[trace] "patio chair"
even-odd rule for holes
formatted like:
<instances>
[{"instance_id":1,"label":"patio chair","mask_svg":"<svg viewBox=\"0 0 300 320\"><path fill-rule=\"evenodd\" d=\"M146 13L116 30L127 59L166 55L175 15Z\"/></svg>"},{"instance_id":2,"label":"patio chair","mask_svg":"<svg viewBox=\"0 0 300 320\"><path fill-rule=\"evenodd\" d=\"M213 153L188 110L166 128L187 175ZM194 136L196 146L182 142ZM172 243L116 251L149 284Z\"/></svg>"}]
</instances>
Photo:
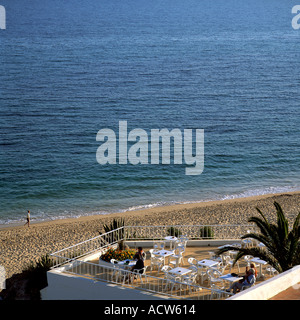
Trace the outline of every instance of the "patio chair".
<instances>
[{"instance_id":1,"label":"patio chair","mask_svg":"<svg viewBox=\"0 0 300 320\"><path fill-rule=\"evenodd\" d=\"M180 248L179 248L174 251L176 252L177 250L177 254L173 255L170 259L169 264L174 265L176 267L177 267L182 264L183 264L183 252L185 251ZM174 259L176 260L173 260Z\"/></svg>"},{"instance_id":2,"label":"patio chair","mask_svg":"<svg viewBox=\"0 0 300 320\"><path fill-rule=\"evenodd\" d=\"M179 237L180 241L181 239L184 240L188 240L189 239L187 234L183 234L185 235L180 235Z\"/></svg>"},{"instance_id":3,"label":"patio chair","mask_svg":"<svg viewBox=\"0 0 300 320\"><path fill-rule=\"evenodd\" d=\"M153 252L159 251L156 249L151 249L149 250L150 256L150 260L152 258L156 258L156 257Z\"/></svg>"},{"instance_id":4,"label":"patio chair","mask_svg":"<svg viewBox=\"0 0 300 320\"><path fill-rule=\"evenodd\" d=\"M216 269L217 270L223 275L226 268L231 266L228 264L224 264L220 263L216 266L212 267L212 269Z\"/></svg>"},{"instance_id":5,"label":"patio chair","mask_svg":"<svg viewBox=\"0 0 300 320\"><path fill-rule=\"evenodd\" d=\"M243 258L246 263L246 264L249 268L250 264L250 261L253 257L250 255L245 255Z\"/></svg>"},{"instance_id":6,"label":"patio chair","mask_svg":"<svg viewBox=\"0 0 300 320\"><path fill-rule=\"evenodd\" d=\"M148 281L146 274L146 271L148 266L145 266L145 267L139 270L135 269L133 270L131 274L131 277L132 283L134 279L139 278L142 284L143 284L143 277L147 283ZM143 272L140 272L141 271Z\"/></svg>"},{"instance_id":7,"label":"patio chair","mask_svg":"<svg viewBox=\"0 0 300 320\"><path fill-rule=\"evenodd\" d=\"M223 263L227 264L230 268L229 272L231 272L231 270L233 266L233 260L234 262L233 258L232 260L230 256L226 256L224 257L224 261ZM238 272L240 272L239 262L237 260L236 264L238 268Z\"/></svg>"},{"instance_id":8,"label":"patio chair","mask_svg":"<svg viewBox=\"0 0 300 320\"><path fill-rule=\"evenodd\" d=\"M116 279L115 279L117 282L120 275L120 270L121 269L117 268L116 264L117 266L118 262L116 259L112 259L111 258L110 263L114 265L113 266L114 269L111 276L112 276L112 280L115 276Z\"/></svg>"},{"instance_id":9,"label":"patio chair","mask_svg":"<svg viewBox=\"0 0 300 320\"><path fill-rule=\"evenodd\" d=\"M206 267L200 267L202 266L198 267L198 278L200 278L200 284L203 284L204 281L208 279L207 271Z\"/></svg>"},{"instance_id":10,"label":"patio chair","mask_svg":"<svg viewBox=\"0 0 300 320\"><path fill-rule=\"evenodd\" d=\"M161 270L164 274L164 278L167 278L167 275L170 270L172 270L172 267L170 266L164 265L166 266L161 267Z\"/></svg>"},{"instance_id":11,"label":"patio chair","mask_svg":"<svg viewBox=\"0 0 300 320\"><path fill-rule=\"evenodd\" d=\"M203 289L196 285L197 273L195 274L191 274L190 276L186 276L182 277L181 282L185 285L186 285L189 290L189 293L192 294L192 287L195 290L201 290Z\"/></svg>"},{"instance_id":12,"label":"patio chair","mask_svg":"<svg viewBox=\"0 0 300 320\"><path fill-rule=\"evenodd\" d=\"M275 276L275 274L279 274L279 273L275 268L268 264L265 269L270 276Z\"/></svg>"},{"instance_id":13,"label":"patio chair","mask_svg":"<svg viewBox=\"0 0 300 320\"><path fill-rule=\"evenodd\" d=\"M163 257L154 257L156 256L150 258L152 259L149 261L151 262L150 267L152 272L153 268L157 268L158 271L158 273L161 267L164 263L164 261Z\"/></svg>"},{"instance_id":14,"label":"patio chair","mask_svg":"<svg viewBox=\"0 0 300 320\"><path fill-rule=\"evenodd\" d=\"M115 266L114 268L115 268L114 272L112 276L113 277L115 277L115 281L118 283L119 283L123 282L121 283L125 284L126 280L130 279L130 272L124 269L120 268L119 268Z\"/></svg>"},{"instance_id":15,"label":"patio chair","mask_svg":"<svg viewBox=\"0 0 300 320\"><path fill-rule=\"evenodd\" d=\"M188 268L191 270L193 271L189 274L198 274L198 267L196 265L192 265Z\"/></svg>"},{"instance_id":16,"label":"patio chair","mask_svg":"<svg viewBox=\"0 0 300 320\"><path fill-rule=\"evenodd\" d=\"M119 263L118 262L116 259L112 259L111 258L110 263L115 264Z\"/></svg>"},{"instance_id":17,"label":"patio chair","mask_svg":"<svg viewBox=\"0 0 300 320\"><path fill-rule=\"evenodd\" d=\"M189 258L188 259L188 263L191 265L198 266L198 260L195 258L191 257Z\"/></svg>"},{"instance_id":18,"label":"patio chair","mask_svg":"<svg viewBox=\"0 0 300 320\"><path fill-rule=\"evenodd\" d=\"M154 242L153 247L154 249L158 250L159 248L159 243L158 242Z\"/></svg>"},{"instance_id":19,"label":"patio chair","mask_svg":"<svg viewBox=\"0 0 300 320\"><path fill-rule=\"evenodd\" d=\"M210 286L212 284L219 284L220 287L223 287L224 281L224 280L219 277L222 276L222 273L216 269L209 268L206 272L208 277L209 282Z\"/></svg>"},{"instance_id":20,"label":"patio chair","mask_svg":"<svg viewBox=\"0 0 300 320\"><path fill-rule=\"evenodd\" d=\"M186 249L187 239L188 238L179 238L178 241L178 246L183 247L185 249Z\"/></svg>"},{"instance_id":21,"label":"patio chair","mask_svg":"<svg viewBox=\"0 0 300 320\"><path fill-rule=\"evenodd\" d=\"M209 259L212 260L222 262L222 258L219 256L214 253L216 252L210 251L208 252L209 256Z\"/></svg>"},{"instance_id":22,"label":"patio chair","mask_svg":"<svg viewBox=\"0 0 300 320\"><path fill-rule=\"evenodd\" d=\"M155 248L153 249L159 250L163 250L165 247L165 243L161 241L156 241L158 242L155 242L153 246Z\"/></svg>"},{"instance_id":23,"label":"patio chair","mask_svg":"<svg viewBox=\"0 0 300 320\"><path fill-rule=\"evenodd\" d=\"M225 291L225 287L223 285L219 285L215 283L211 283L211 295L210 299L212 300L216 297L218 299L220 299L225 296L225 297L231 295L231 294Z\"/></svg>"},{"instance_id":24,"label":"patio chair","mask_svg":"<svg viewBox=\"0 0 300 320\"><path fill-rule=\"evenodd\" d=\"M168 290L166 289L170 288L171 292L172 293L174 289L181 289L181 278L177 276L172 275L168 273L165 279L166 279L166 283L164 289L164 290Z\"/></svg>"}]
</instances>

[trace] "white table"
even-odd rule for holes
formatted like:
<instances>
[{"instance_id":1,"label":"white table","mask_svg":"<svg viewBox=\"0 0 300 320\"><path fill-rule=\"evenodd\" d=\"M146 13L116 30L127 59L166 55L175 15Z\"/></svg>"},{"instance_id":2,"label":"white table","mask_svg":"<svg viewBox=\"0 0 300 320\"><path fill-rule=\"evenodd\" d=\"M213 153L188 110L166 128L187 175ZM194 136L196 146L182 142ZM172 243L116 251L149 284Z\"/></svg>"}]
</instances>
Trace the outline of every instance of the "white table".
<instances>
[{"instance_id":1,"label":"white table","mask_svg":"<svg viewBox=\"0 0 300 320\"><path fill-rule=\"evenodd\" d=\"M198 265L202 267L212 268L213 267L219 264L219 262L217 261L207 259L203 259L203 260L198 261Z\"/></svg>"},{"instance_id":2,"label":"white table","mask_svg":"<svg viewBox=\"0 0 300 320\"><path fill-rule=\"evenodd\" d=\"M129 262L127 263L128 260L124 260L122 261L118 261L118 263L113 265L120 268L128 269L135 265L136 263L136 261L134 260L129 260Z\"/></svg>"},{"instance_id":3,"label":"white table","mask_svg":"<svg viewBox=\"0 0 300 320\"><path fill-rule=\"evenodd\" d=\"M153 254L154 255L158 257L162 257L164 258L164 262L166 257L168 257L169 260L170 256L174 255L174 252L172 251L164 250L160 250L158 251L154 251Z\"/></svg>"},{"instance_id":4,"label":"white table","mask_svg":"<svg viewBox=\"0 0 300 320\"><path fill-rule=\"evenodd\" d=\"M233 276L230 274L227 274L220 276L220 278L228 282L230 283L228 284L231 284L235 282L243 279L243 277Z\"/></svg>"},{"instance_id":5,"label":"white table","mask_svg":"<svg viewBox=\"0 0 300 320\"><path fill-rule=\"evenodd\" d=\"M169 273L176 276L182 276L187 274L193 271L190 269L180 267L176 267L176 268L169 270L168 273Z\"/></svg>"},{"instance_id":6,"label":"white table","mask_svg":"<svg viewBox=\"0 0 300 320\"><path fill-rule=\"evenodd\" d=\"M169 240L170 245L170 249L172 249L172 243L178 240L178 238L174 236L168 236L164 238L166 242L167 241L168 242Z\"/></svg>"},{"instance_id":7,"label":"white table","mask_svg":"<svg viewBox=\"0 0 300 320\"><path fill-rule=\"evenodd\" d=\"M264 275L262 273L262 265L265 265L269 263L267 262L266 261L256 257L252 259L249 261L256 263L260 265L259 271L258 278L264 277Z\"/></svg>"}]
</instances>

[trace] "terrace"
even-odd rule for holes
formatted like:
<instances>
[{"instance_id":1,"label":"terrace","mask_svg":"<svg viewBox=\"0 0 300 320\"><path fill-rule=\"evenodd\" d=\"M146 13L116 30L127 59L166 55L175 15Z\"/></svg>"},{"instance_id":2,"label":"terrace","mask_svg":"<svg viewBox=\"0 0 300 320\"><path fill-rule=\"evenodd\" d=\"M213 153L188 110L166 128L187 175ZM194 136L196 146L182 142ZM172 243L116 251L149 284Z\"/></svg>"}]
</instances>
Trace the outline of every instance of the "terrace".
<instances>
[{"instance_id":1,"label":"terrace","mask_svg":"<svg viewBox=\"0 0 300 320\"><path fill-rule=\"evenodd\" d=\"M164 243L165 250L169 250L170 242L166 242L165 237L183 235L188 239L185 243L185 248L183 254L183 261L179 266L187 270L192 270L189 258L194 258L198 261L205 259L212 260L219 259L213 256L213 252L219 247L226 244L240 243L242 245L250 245L241 241L240 236L254 230L254 226L244 225L211 225L205 227L210 229L210 234L203 232L203 226L125 226L62 250L51 254L54 261L54 266L48 274L48 286L45 290L43 295L46 299L56 294L56 300L59 292L64 300L68 296L73 298L86 299L132 299L182 299L201 300L226 299L234 295L225 291L231 283L227 281L215 281L208 276L207 272L210 268L198 268L197 276L194 281L187 281L186 277L181 276L173 278L161 270L162 265L158 267L151 266L151 254L150 250L154 248L155 244ZM146 254L146 273L137 275L137 279L133 279L134 274L124 265L117 265L98 259L110 248L116 248L120 240L131 248L143 247ZM248 261L242 259L232 269L229 264L220 272L224 275L233 273L243 274ZM272 272L262 269L265 276L257 279L256 285L274 276ZM68 293L62 294L65 288L73 287ZM169 265L167 257L162 264ZM175 242L171 242L174 248ZM173 269L179 265L173 265Z\"/></svg>"}]
</instances>

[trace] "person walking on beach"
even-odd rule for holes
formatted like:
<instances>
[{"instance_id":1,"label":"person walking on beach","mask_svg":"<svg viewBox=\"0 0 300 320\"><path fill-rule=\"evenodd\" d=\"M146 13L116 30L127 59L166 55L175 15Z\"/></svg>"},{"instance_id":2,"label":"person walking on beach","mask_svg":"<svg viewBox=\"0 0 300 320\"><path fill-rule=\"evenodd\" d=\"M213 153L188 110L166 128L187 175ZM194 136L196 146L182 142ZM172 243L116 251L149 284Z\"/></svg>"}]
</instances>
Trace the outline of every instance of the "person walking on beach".
<instances>
[{"instance_id":1,"label":"person walking on beach","mask_svg":"<svg viewBox=\"0 0 300 320\"><path fill-rule=\"evenodd\" d=\"M27 215L27 221L24 225L24 227L27 223L29 228L30 224L30 210L28 210Z\"/></svg>"}]
</instances>

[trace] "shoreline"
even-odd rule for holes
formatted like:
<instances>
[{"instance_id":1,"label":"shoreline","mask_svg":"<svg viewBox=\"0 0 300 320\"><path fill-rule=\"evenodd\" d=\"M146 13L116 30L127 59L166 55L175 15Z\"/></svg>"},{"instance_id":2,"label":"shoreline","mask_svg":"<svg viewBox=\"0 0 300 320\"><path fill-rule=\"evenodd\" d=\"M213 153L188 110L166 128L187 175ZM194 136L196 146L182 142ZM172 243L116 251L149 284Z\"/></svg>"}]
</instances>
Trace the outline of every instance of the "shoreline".
<instances>
[{"instance_id":1,"label":"shoreline","mask_svg":"<svg viewBox=\"0 0 300 320\"><path fill-rule=\"evenodd\" d=\"M291 192L221 200L156 207L133 211L103 215L84 216L77 218L60 219L40 222L30 224L30 227L23 225L0 228L0 265L4 266L7 278L17 273L22 272L31 262L35 261L44 255L53 253L67 247L71 246L99 235L99 232L103 232L103 224L108 224L115 218L123 218L126 225L150 225L148 226L161 225L171 226L180 225L203 225L207 224L228 225L238 225L247 224L250 217L258 214L255 208L258 206L268 219L276 223L277 218L275 213L274 201L278 201L291 224L300 210L300 191L296 192Z\"/></svg>"},{"instance_id":2,"label":"shoreline","mask_svg":"<svg viewBox=\"0 0 300 320\"><path fill-rule=\"evenodd\" d=\"M187 209L191 209L196 207L200 207L213 205L224 204L235 202L241 202L255 200L259 200L267 198L274 196L287 195L295 195L300 194L300 190L298 191L284 192L250 196L243 197L239 197L227 199L209 200L205 200L197 202L192 202L172 204L160 205L149 208L137 209L131 210L127 210L116 212L101 214L96 214L84 215L77 217L60 218L56 219L49 219L34 221L29 222L32 225L42 225L52 223L63 223L94 219L100 218L98 219L113 217L121 215L126 217L126 215L133 214L143 214L174 210ZM26 221L24 217L24 222L16 222L4 224L0 224L0 231L3 229L12 229L16 228L23 227Z\"/></svg>"}]
</instances>

